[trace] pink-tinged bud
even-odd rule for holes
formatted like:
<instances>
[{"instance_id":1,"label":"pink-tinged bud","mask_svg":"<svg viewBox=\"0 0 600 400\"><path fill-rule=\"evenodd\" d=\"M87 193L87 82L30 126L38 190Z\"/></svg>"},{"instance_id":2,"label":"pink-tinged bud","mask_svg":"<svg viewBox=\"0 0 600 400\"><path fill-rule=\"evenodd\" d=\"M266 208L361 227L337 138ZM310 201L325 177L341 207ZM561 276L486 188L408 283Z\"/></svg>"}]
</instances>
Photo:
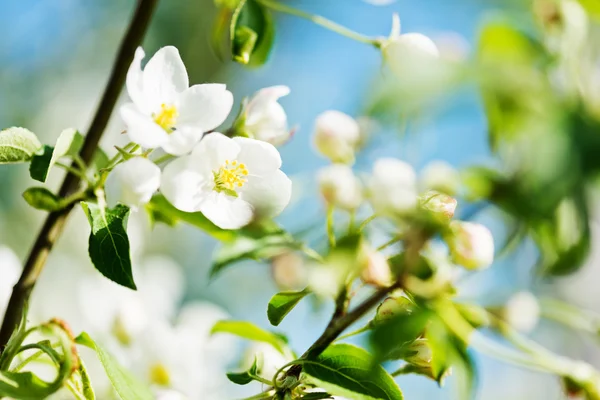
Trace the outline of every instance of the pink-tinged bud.
<instances>
[{"instance_id":1,"label":"pink-tinged bud","mask_svg":"<svg viewBox=\"0 0 600 400\"><path fill-rule=\"evenodd\" d=\"M360 127L356 120L350 116L339 111L331 110L320 114L316 121L313 141L316 148L320 153L335 163L353 164L355 157L355 152L360 142Z\"/></svg>"},{"instance_id":2,"label":"pink-tinged bud","mask_svg":"<svg viewBox=\"0 0 600 400\"><path fill-rule=\"evenodd\" d=\"M454 221L449 224L450 232L444 237L449 247L451 256L454 263L461 265L468 269L482 269L488 267L492 264L494 257L494 243L492 234L485 226L475 223L459 221Z\"/></svg>"},{"instance_id":3,"label":"pink-tinged bud","mask_svg":"<svg viewBox=\"0 0 600 400\"><path fill-rule=\"evenodd\" d=\"M437 217L443 220L450 220L454 215L457 205L457 200L450 196L442 193L431 190L424 194L420 199L420 203L422 208L429 211Z\"/></svg>"},{"instance_id":4,"label":"pink-tinged bud","mask_svg":"<svg viewBox=\"0 0 600 400\"><path fill-rule=\"evenodd\" d=\"M366 265L361 274L361 280L365 283L380 287L385 287L390 286L393 280L389 264L385 255L374 250L368 250L366 257Z\"/></svg>"},{"instance_id":5,"label":"pink-tinged bud","mask_svg":"<svg viewBox=\"0 0 600 400\"><path fill-rule=\"evenodd\" d=\"M297 253L289 252L273 257L271 261L271 270L273 279L277 285L282 290L298 290L304 288L307 283L307 269L303 259Z\"/></svg>"},{"instance_id":6,"label":"pink-tinged bud","mask_svg":"<svg viewBox=\"0 0 600 400\"><path fill-rule=\"evenodd\" d=\"M409 299L402 296L396 297L389 297L384 300L378 307L376 313L373 323L378 324L389 320L399 315L410 314L413 310L414 306L413 302Z\"/></svg>"},{"instance_id":7,"label":"pink-tinged bud","mask_svg":"<svg viewBox=\"0 0 600 400\"><path fill-rule=\"evenodd\" d=\"M359 207L363 200L362 185L349 166L341 164L334 164L319 170L317 177L320 190L323 197L328 204L350 211L354 210Z\"/></svg>"}]
</instances>

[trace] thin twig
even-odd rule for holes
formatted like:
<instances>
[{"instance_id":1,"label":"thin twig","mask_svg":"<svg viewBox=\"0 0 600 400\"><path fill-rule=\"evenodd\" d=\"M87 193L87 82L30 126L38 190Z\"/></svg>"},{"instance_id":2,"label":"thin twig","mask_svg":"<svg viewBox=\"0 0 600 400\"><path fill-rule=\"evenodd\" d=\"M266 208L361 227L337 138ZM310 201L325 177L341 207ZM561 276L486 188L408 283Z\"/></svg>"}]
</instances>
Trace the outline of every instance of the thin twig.
<instances>
[{"instance_id":1,"label":"thin twig","mask_svg":"<svg viewBox=\"0 0 600 400\"><path fill-rule=\"evenodd\" d=\"M79 155L85 164L89 165L95 154L100 138L104 132L126 79L128 69L133 59L136 48L140 45L149 25L153 13L159 0L138 0L137 7L122 42L108 82L97 110ZM75 203L63 209L49 214L34 244L25 264L20 278L14 287L0 331L0 354L6 345L14 329L19 325L23 309L45 264L50 251L62 232L65 222ZM80 187L80 177L68 172L59 191L59 196L63 198L70 196Z\"/></svg>"}]
</instances>

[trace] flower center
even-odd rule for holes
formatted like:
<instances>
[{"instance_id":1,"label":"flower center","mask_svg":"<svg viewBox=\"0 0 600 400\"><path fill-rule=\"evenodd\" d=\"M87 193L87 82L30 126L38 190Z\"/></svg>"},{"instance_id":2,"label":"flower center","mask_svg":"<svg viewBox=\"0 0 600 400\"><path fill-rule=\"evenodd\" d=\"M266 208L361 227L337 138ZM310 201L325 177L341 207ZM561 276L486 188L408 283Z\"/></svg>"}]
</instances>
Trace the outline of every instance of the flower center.
<instances>
[{"instance_id":1,"label":"flower center","mask_svg":"<svg viewBox=\"0 0 600 400\"><path fill-rule=\"evenodd\" d=\"M168 386L170 383L170 377L168 369L164 365L160 363L156 363L151 365L149 370L150 380L151 382L161 386Z\"/></svg>"},{"instance_id":2,"label":"flower center","mask_svg":"<svg viewBox=\"0 0 600 400\"><path fill-rule=\"evenodd\" d=\"M236 189L242 188L247 180L248 171L245 164L236 162L236 160L232 161L226 160L224 165L221 166L217 172L213 172L215 185L214 190L218 192L223 192L232 196L237 197Z\"/></svg>"},{"instance_id":3,"label":"flower center","mask_svg":"<svg viewBox=\"0 0 600 400\"><path fill-rule=\"evenodd\" d=\"M160 126L168 133L173 132L179 114L176 107L173 105L167 105L163 103L159 112L157 113L153 113L152 116L155 122Z\"/></svg>"}]
</instances>

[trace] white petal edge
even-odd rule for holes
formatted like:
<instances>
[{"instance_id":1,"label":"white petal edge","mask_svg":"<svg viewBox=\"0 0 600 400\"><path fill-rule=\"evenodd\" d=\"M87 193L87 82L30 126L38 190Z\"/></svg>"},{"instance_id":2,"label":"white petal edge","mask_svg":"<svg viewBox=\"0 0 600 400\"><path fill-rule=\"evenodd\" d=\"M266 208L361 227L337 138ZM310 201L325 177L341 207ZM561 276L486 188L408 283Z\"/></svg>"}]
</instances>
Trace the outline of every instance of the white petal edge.
<instances>
[{"instance_id":1,"label":"white petal edge","mask_svg":"<svg viewBox=\"0 0 600 400\"><path fill-rule=\"evenodd\" d=\"M116 166L109 175L105 186L107 198L110 205L115 204L118 202L128 206L135 210L141 206L149 202L152 196L158 189L160 185L161 172L159 167L145 157L135 157Z\"/></svg>"},{"instance_id":2,"label":"white petal edge","mask_svg":"<svg viewBox=\"0 0 600 400\"><path fill-rule=\"evenodd\" d=\"M180 94L177 101L177 108L179 113L178 124L186 125L190 125L207 132L216 128L223 123L231 111L233 104L233 96L231 92L226 89L226 85L222 84L202 84L200 85L194 85Z\"/></svg>"},{"instance_id":3,"label":"white petal edge","mask_svg":"<svg viewBox=\"0 0 600 400\"><path fill-rule=\"evenodd\" d=\"M161 146L168 154L179 156L190 153L194 147L204 135L203 131L194 127L188 126L181 126L168 135L167 141Z\"/></svg>"},{"instance_id":4,"label":"white petal edge","mask_svg":"<svg viewBox=\"0 0 600 400\"><path fill-rule=\"evenodd\" d=\"M143 75L141 67L141 63L145 56L144 50L140 47L138 47L135 52L134 57L127 74L126 81L126 86L129 97L141 112L148 114L152 112L151 108L149 107L147 99L144 94L143 85Z\"/></svg>"},{"instance_id":5,"label":"white petal edge","mask_svg":"<svg viewBox=\"0 0 600 400\"><path fill-rule=\"evenodd\" d=\"M250 175L260 175L274 171L280 168L282 164L281 156L277 149L271 144L263 141L240 137L236 137L233 139L240 147L240 151L237 157L238 161L246 164Z\"/></svg>"},{"instance_id":6,"label":"white petal edge","mask_svg":"<svg viewBox=\"0 0 600 400\"><path fill-rule=\"evenodd\" d=\"M178 49L173 46L167 46L158 50L146 65L143 71L143 89L151 108L155 112L160 109L161 104L174 104L177 98L178 94L186 90L189 86L188 74L179 53Z\"/></svg>"},{"instance_id":7,"label":"white petal edge","mask_svg":"<svg viewBox=\"0 0 600 400\"><path fill-rule=\"evenodd\" d=\"M264 217L273 217L278 215L286 208L290 201L292 192L292 181L280 170L276 170L269 174L258 177L248 176L248 181L242 189L242 193L241 197L246 201L251 204L254 209L255 217L261 218Z\"/></svg>"},{"instance_id":8,"label":"white petal edge","mask_svg":"<svg viewBox=\"0 0 600 400\"><path fill-rule=\"evenodd\" d=\"M159 147L168 140L168 134L147 115L142 114L139 110L133 103L122 105L120 112L121 116L127 127L127 133L132 141L146 148L155 148Z\"/></svg>"},{"instance_id":9,"label":"white petal edge","mask_svg":"<svg viewBox=\"0 0 600 400\"><path fill-rule=\"evenodd\" d=\"M173 161L164 168L161 182L160 191L171 204L178 209L185 212L194 212L199 211L199 205L202 199L205 194L202 189L205 178L202 174L191 167L192 162L190 156L184 156Z\"/></svg>"},{"instance_id":10,"label":"white petal edge","mask_svg":"<svg viewBox=\"0 0 600 400\"><path fill-rule=\"evenodd\" d=\"M237 198L213 191L204 200L200 205L200 211L217 226L223 229L238 229L248 224L253 218L253 210L250 204L238 197Z\"/></svg>"},{"instance_id":11,"label":"white petal edge","mask_svg":"<svg viewBox=\"0 0 600 400\"><path fill-rule=\"evenodd\" d=\"M205 136L194 148L191 155L195 158L203 159L212 170L216 171L225 163L226 159L231 161L237 159L241 149L239 144L235 141L218 132L213 132Z\"/></svg>"}]
</instances>

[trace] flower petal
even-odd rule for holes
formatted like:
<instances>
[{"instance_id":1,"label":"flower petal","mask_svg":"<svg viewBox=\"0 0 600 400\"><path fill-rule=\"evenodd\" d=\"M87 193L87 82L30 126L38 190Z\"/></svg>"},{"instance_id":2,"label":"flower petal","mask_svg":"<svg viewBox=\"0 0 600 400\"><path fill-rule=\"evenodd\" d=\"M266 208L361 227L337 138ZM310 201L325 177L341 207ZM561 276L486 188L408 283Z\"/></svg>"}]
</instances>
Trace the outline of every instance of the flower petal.
<instances>
[{"instance_id":1,"label":"flower petal","mask_svg":"<svg viewBox=\"0 0 600 400\"><path fill-rule=\"evenodd\" d=\"M143 77L141 66L141 62L145 56L144 50L139 46L136 50L133 61L128 71L126 79L126 85L129 97L141 112L149 115L152 111L149 105L148 100L144 94Z\"/></svg>"},{"instance_id":2,"label":"flower petal","mask_svg":"<svg viewBox=\"0 0 600 400\"><path fill-rule=\"evenodd\" d=\"M204 134L202 130L189 126L183 126L178 128L168 135L168 140L161 146L167 153L178 156L190 153L193 148L197 144Z\"/></svg>"},{"instance_id":3,"label":"flower petal","mask_svg":"<svg viewBox=\"0 0 600 400\"><path fill-rule=\"evenodd\" d=\"M281 213L290 202L292 187L292 181L280 170L276 170L268 175L260 176L248 176L248 180L241 190L241 198L251 204L254 209L255 215L259 217L273 217Z\"/></svg>"},{"instance_id":4,"label":"flower petal","mask_svg":"<svg viewBox=\"0 0 600 400\"><path fill-rule=\"evenodd\" d=\"M213 191L202 202L200 206L200 211L217 226L223 229L238 229L248 224L253 219L253 211L251 205L247 202L238 197L234 197L221 193Z\"/></svg>"},{"instance_id":5,"label":"flower petal","mask_svg":"<svg viewBox=\"0 0 600 400\"><path fill-rule=\"evenodd\" d=\"M127 127L127 133L132 141L146 148L154 148L159 147L165 143L168 138L168 134L147 115L142 114L138 108L133 103L129 103L121 107L120 112L121 116Z\"/></svg>"},{"instance_id":6,"label":"flower petal","mask_svg":"<svg viewBox=\"0 0 600 400\"><path fill-rule=\"evenodd\" d=\"M233 96L231 92L227 90L225 84L203 84L193 86L181 93L177 101L177 108L179 113L178 124L187 125L191 125L206 132L216 128L223 123L231 111L233 103Z\"/></svg>"},{"instance_id":7,"label":"flower petal","mask_svg":"<svg viewBox=\"0 0 600 400\"><path fill-rule=\"evenodd\" d=\"M282 164L281 157L276 148L272 145L263 141L240 137L236 137L232 140L239 144L241 150L237 158L237 160L247 165L250 175L260 175L272 172L280 168Z\"/></svg>"},{"instance_id":8,"label":"flower petal","mask_svg":"<svg viewBox=\"0 0 600 400\"><path fill-rule=\"evenodd\" d=\"M161 192L172 205L182 211L189 212L195 212L199 210L199 205L205 193L203 189L206 183L204 174L193 167L193 161L190 156L185 156L177 159L167 165L164 169L160 188Z\"/></svg>"},{"instance_id":9,"label":"flower petal","mask_svg":"<svg viewBox=\"0 0 600 400\"><path fill-rule=\"evenodd\" d=\"M178 94L186 90L189 86L188 75L178 50L172 46L167 46L158 50L145 66L143 73L143 85L144 93L151 105L153 112L160 109L161 104L174 104Z\"/></svg>"},{"instance_id":10,"label":"flower petal","mask_svg":"<svg viewBox=\"0 0 600 400\"><path fill-rule=\"evenodd\" d=\"M142 205L148 203L152 196L158 189L160 185L161 172L159 167L146 158L140 157L134 157L116 166L109 175L105 186L107 199L111 206L118 202L126 205L135 210Z\"/></svg>"},{"instance_id":11,"label":"flower petal","mask_svg":"<svg viewBox=\"0 0 600 400\"><path fill-rule=\"evenodd\" d=\"M192 155L195 158L200 158L205 160L211 170L216 171L224 164L226 160L235 160L240 152L240 145L235 141L218 132L214 132L207 135L197 144L193 150Z\"/></svg>"},{"instance_id":12,"label":"flower petal","mask_svg":"<svg viewBox=\"0 0 600 400\"><path fill-rule=\"evenodd\" d=\"M253 96L248 105L247 111L250 121L254 115L263 114L264 108L268 106L270 103L274 103L280 98L289 95L290 91L290 87L283 85L279 85L261 89Z\"/></svg>"}]
</instances>

